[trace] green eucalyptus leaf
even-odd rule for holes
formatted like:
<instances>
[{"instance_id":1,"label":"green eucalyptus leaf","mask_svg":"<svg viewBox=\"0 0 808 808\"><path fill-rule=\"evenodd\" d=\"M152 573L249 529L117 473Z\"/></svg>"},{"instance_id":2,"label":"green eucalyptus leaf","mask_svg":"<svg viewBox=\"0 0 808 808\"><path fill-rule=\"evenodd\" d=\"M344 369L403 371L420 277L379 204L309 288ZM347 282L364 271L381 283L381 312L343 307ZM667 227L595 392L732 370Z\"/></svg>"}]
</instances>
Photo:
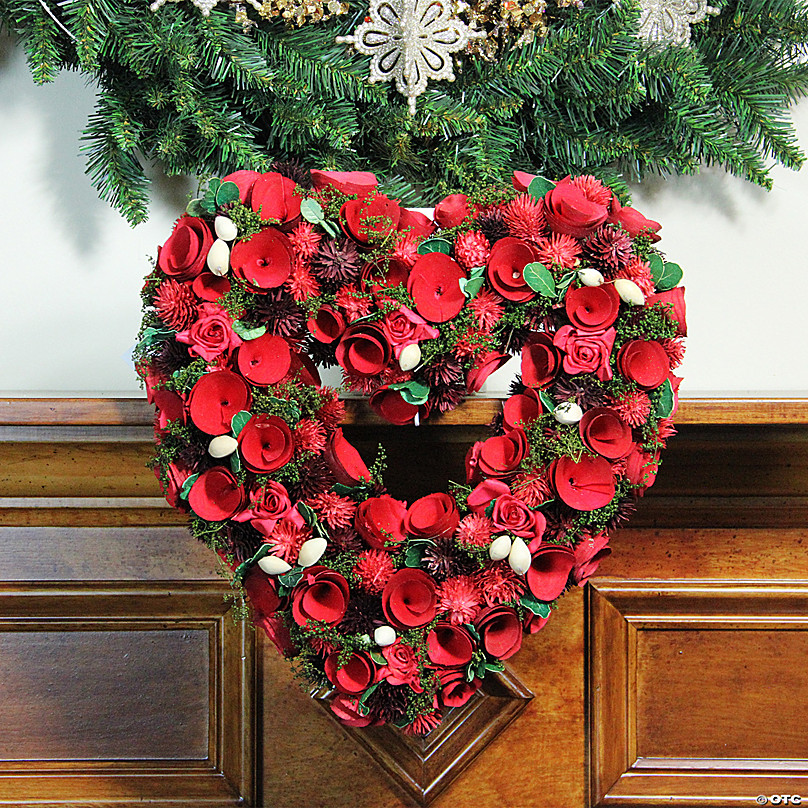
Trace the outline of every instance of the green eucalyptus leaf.
<instances>
[{"instance_id":1,"label":"green eucalyptus leaf","mask_svg":"<svg viewBox=\"0 0 808 808\"><path fill-rule=\"evenodd\" d=\"M528 187L528 193L536 200L542 199L547 193L555 187L556 183L553 182L543 177L538 176L533 179Z\"/></svg>"},{"instance_id":2,"label":"green eucalyptus leaf","mask_svg":"<svg viewBox=\"0 0 808 808\"><path fill-rule=\"evenodd\" d=\"M452 244L447 240L440 238L429 238L422 242L417 249L418 255L423 255L434 252L440 252L449 255L452 253Z\"/></svg>"},{"instance_id":3,"label":"green eucalyptus leaf","mask_svg":"<svg viewBox=\"0 0 808 808\"><path fill-rule=\"evenodd\" d=\"M202 204L203 198L194 198L189 201L185 211L189 216L200 217L204 215L206 211Z\"/></svg>"},{"instance_id":4,"label":"green eucalyptus leaf","mask_svg":"<svg viewBox=\"0 0 808 808\"><path fill-rule=\"evenodd\" d=\"M332 237L336 237L339 235L339 231L336 225L331 222L324 220L318 222L322 228Z\"/></svg>"},{"instance_id":5,"label":"green eucalyptus leaf","mask_svg":"<svg viewBox=\"0 0 808 808\"><path fill-rule=\"evenodd\" d=\"M482 277L471 278L460 280L460 288L464 295L470 300L475 298L484 284L484 278Z\"/></svg>"},{"instance_id":6,"label":"green eucalyptus leaf","mask_svg":"<svg viewBox=\"0 0 808 808\"><path fill-rule=\"evenodd\" d=\"M520 604L534 614L544 618L548 617L551 611L549 603L540 601L538 600L530 594L524 594L520 599Z\"/></svg>"},{"instance_id":7,"label":"green eucalyptus leaf","mask_svg":"<svg viewBox=\"0 0 808 808\"><path fill-rule=\"evenodd\" d=\"M234 183L229 181L220 185L216 192L215 196L217 207L223 206L239 200L240 196L239 187Z\"/></svg>"},{"instance_id":8,"label":"green eucalyptus leaf","mask_svg":"<svg viewBox=\"0 0 808 808\"><path fill-rule=\"evenodd\" d=\"M201 474L196 473L189 476L184 482L180 492L180 498L187 500L190 492L191 488Z\"/></svg>"},{"instance_id":9,"label":"green eucalyptus leaf","mask_svg":"<svg viewBox=\"0 0 808 808\"><path fill-rule=\"evenodd\" d=\"M486 661L485 665L486 671L493 672L500 672L504 670L504 666L502 662L498 661Z\"/></svg>"},{"instance_id":10,"label":"green eucalyptus leaf","mask_svg":"<svg viewBox=\"0 0 808 808\"><path fill-rule=\"evenodd\" d=\"M389 389L395 390L399 391L402 397L407 403L418 406L422 405L427 401L430 391L430 387L414 380L396 383L389 385Z\"/></svg>"},{"instance_id":11,"label":"green eucalyptus leaf","mask_svg":"<svg viewBox=\"0 0 808 808\"><path fill-rule=\"evenodd\" d=\"M324 221L324 215L322 207L318 201L312 198L307 198L302 200L300 208L301 216L307 221L314 224L318 224Z\"/></svg>"},{"instance_id":12,"label":"green eucalyptus leaf","mask_svg":"<svg viewBox=\"0 0 808 808\"><path fill-rule=\"evenodd\" d=\"M367 689L359 700L359 705L365 705L367 700L375 691L379 687L379 682L372 685Z\"/></svg>"},{"instance_id":13,"label":"green eucalyptus leaf","mask_svg":"<svg viewBox=\"0 0 808 808\"><path fill-rule=\"evenodd\" d=\"M675 398L673 388L669 378L658 388L658 397L655 409L656 415L661 418L665 418L669 417L673 414L675 402Z\"/></svg>"},{"instance_id":14,"label":"green eucalyptus leaf","mask_svg":"<svg viewBox=\"0 0 808 808\"><path fill-rule=\"evenodd\" d=\"M405 552L405 567L416 568L420 567L421 562L425 545L409 544Z\"/></svg>"},{"instance_id":15,"label":"green eucalyptus leaf","mask_svg":"<svg viewBox=\"0 0 808 808\"><path fill-rule=\"evenodd\" d=\"M149 347L159 342L173 338L175 334L174 330L166 329L160 329L152 327L148 327L144 330L136 349L141 350Z\"/></svg>"},{"instance_id":16,"label":"green eucalyptus leaf","mask_svg":"<svg viewBox=\"0 0 808 808\"><path fill-rule=\"evenodd\" d=\"M556 297L556 285L552 274L543 264L536 262L532 262L525 266L523 272L524 280L532 290L540 294L545 297L552 298Z\"/></svg>"},{"instance_id":17,"label":"green eucalyptus leaf","mask_svg":"<svg viewBox=\"0 0 808 808\"><path fill-rule=\"evenodd\" d=\"M649 256L648 260L651 274L655 286L662 275L664 268L664 262L662 258L659 254L654 253Z\"/></svg>"},{"instance_id":18,"label":"green eucalyptus leaf","mask_svg":"<svg viewBox=\"0 0 808 808\"><path fill-rule=\"evenodd\" d=\"M253 556L245 561L234 570L234 576L237 581L241 581L248 570L258 562L262 558L270 554L270 547L269 543L262 543L259 548Z\"/></svg>"},{"instance_id":19,"label":"green eucalyptus leaf","mask_svg":"<svg viewBox=\"0 0 808 808\"><path fill-rule=\"evenodd\" d=\"M382 654L377 651L373 650L374 651L369 651L369 655L373 662L378 665L383 666L387 666L387 660Z\"/></svg>"},{"instance_id":20,"label":"green eucalyptus leaf","mask_svg":"<svg viewBox=\"0 0 808 808\"><path fill-rule=\"evenodd\" d=\"M234 414L231 419L231 428L233 436L237 438L246 424L252 416L250 412L242 410Z\"/></svg>"},{"instance_id":21,"label":"green eucalyptus leaf","mask_svg":"<svg viewBox=\"0 0 808 808\"><path fill-rule=\"evenodd\" d=\"M314 526L319 522L317 515L311 507L304 502L298 502L297 508L303 518L309 526Z\"/></svg>"},{"instance_id":22,"label":"green eucalyptus leaf","mask_svg":"<svg viewBox=\"0 0 808 808\"><path fill-rule=\"evenodd\" d=\"M233 320L233 330L243 341L248 341L256 339L262 336L267 332L267 325L260 325L256 327L250 327L241 321L239 320Z\"/></svg>"},{"instance_id":23,"label":"green eucalyptus leaf","mask_svg":"<svg viewBox=\"0 0 808 808\"><path fill-rule=\"evenodd\" d=\"M540 389L538 393L540 400L545 409L548 413L552 413L555 409L557 405L556 403L546 390Z\"/></svg>"},{"instance_id":24,"label":"green eucalyptus leaf","mask_svg":"<svg viewBox=\"0 0 808 808\"><path fill-rule=\"evenodd\" d=\"M303 568L296 567L281 575L277 576L277 580L283 585L293 589L298 584L303 575Z\"/></svg>"},{"instance_id":25,"label":"green eucalyptus leaf","mask_svg":"<svg viewBox=\"0 0 808 808\"><path fill-rule=\"evenodd\" d=\"M661 273L658 279L655 279L655 286L658 291L667 291L676 287L681 281L683 276L683 272L681 268L678 264L670 262L665 262Z\"/></svg>"},{"instance_id":26,"label":"green eucalyptus leaf","mask_svg":"<svg viewBox=\"0 0 808 808\"><path fill-rule=\"evenodd\" d=\"M241 463L239 455L237 451L231 454L229 460L231 470L234 474L238 474L241 469Z\"/></svg>"}]
</instances>

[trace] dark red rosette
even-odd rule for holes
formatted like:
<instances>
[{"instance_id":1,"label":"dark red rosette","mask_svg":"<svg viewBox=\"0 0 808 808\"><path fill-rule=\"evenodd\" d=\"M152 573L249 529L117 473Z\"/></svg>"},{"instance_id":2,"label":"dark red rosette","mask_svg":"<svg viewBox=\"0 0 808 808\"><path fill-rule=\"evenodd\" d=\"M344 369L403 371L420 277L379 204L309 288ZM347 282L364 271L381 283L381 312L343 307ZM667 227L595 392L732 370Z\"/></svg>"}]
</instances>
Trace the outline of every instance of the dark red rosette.
<instances>
[{"instance_id":1,"label":"dark red rosette","mask_svg":"<svg viewBox=\"0 0 808 808\"><path fill-rule=\"evenodd\" d=\"M462 308L466 299L459 285L460 280L468 277L460 265L447 255L438 251L419 256L410 272L407 287L414 300L417 312L428 321L439 323L445 322L456 316Z\"/></svg>"},{"instance_id":2,"label":"dark red rosette","mask_svg":"<svg viewBox=\"0 0 808 808\"><path fill-rule=\"evenodd\" d=\"M412 646L402 642L399 637L394 643L383 648L382 653L387 663L385 668L380 669L379 676L385 679L389 684L407 686L411 687L413 691L419 693L423 692L423 687L420 680L419 663L419 658Z\"/></svg>"},{"instance_id":3,"label":"dark red rosette","mask_svg":"<svg viewBox=\"0 0 808 808\"><path fill-rule=\"evenodd\" d=\"M264 174L253 183L250 201L253 211L260 212L261 218L265 220L276 220L282 225L294 222L300 215L301 202L302 198L296 191L296 183L291 179L276 172L269 172Z\"/></svg>"},{"instance_id":4,"label":"dark red rosette","mask_svg":"<svg viewBox=\"0 0 808 808\"><path fill-rule=\"evenodd\" d=\"M175 339L189 346L188 350L191 355L201 357L210 362L216 359L223 354L229 355L230 351L241 345L242 340L233 330L233 321L225 309L213 303L204 303L199 309L198 319L187 329L176 333Z\"/></svg>"},{"instance_id":5,"label":"dark red rosette","mask_svg":"<svg viewBox=\"0 0 808 808\"><path fill-rule=\"evenodd\" d=\"M278 521L289 514L292 509L292 505L286 488L279 482L271 480L260 488L251 490L249 507L241 513L234 516L234 521L241 522L248 521L264 535L270 535Z\"/></svg>"},{"instance_id":6,"label":"dark red rosette","mask_svg":"<svg viewBox=\"0 0 808 808\"><path fill-rule=\"evenodd\" d=\"M378 187L378 181L374 173L359 171L346 172L312 169L310 173L314 187L319 190L324 188L331 187L348 196L355 194L360 200L365 198Z\"/></svg>"},{"instance_id":7,"label":"dark red rosette","mask_svg":"<svg viewBox=\"0 0 808 808\"><path fill-rule=\"evenodd\" d=\"M606 220L608 216L607 206L589 200L583 192L575 185L570 177L566 177L544 196L544 213L547 224L552 231L569 235L581 239L586 237L599 228Z\"/></svg>"},{"instance_id":8,"label":"dark red rosette","mask_svg":"<svg viewBox=\"0 0 808 808\"><path fill-rule=\"evenodd\" d=\"M384 613L390 624L400 629L406 629L424 626L436 617L437 599L434 579L423 570L411 568L405 568L395 572L382 590L382 605Z\"/></svg>"},{"instance_id":9,"label":"dark red rosette","mask_svg":"<svg viewBox=\"0 0 808 808\"><path fill-rule=\"evenodd\" d=\"M253 187L258 179L262 176L260 172L251 170L239 170L222 178L221 183L232 182L238 187L240 201L246 205L250 205L250 201Z\"/></svg>"},{"instance_id":10,"label":"dark red rosette","mask_svg":"<svg viewBox=\"0 0 808 808\"><path fill-rule=\"evenodd\" d=\"M359 699L343 694L338 694L331 702L331 710L344 725L356 728L361 728L378 725L385 722L368 714L363 714L360 710Z\"/></svg>"},{"instance_id":11,"label":"dark red rosette","mask_svg":"<svg viewBox=\"0 0 808 808\"><path fill-rule=\"evenodd\" d=\"M239 449L245 466L250 470L257 473L265 473L275 471L285 465L292 459L294 452L294 441L291 430L284 420L276 416L260 413L252 416L242 429L238 437Z\"/></svg>"},{"instance_id":12,"label":"dark red rosette","mask_svg":"<svg viewBox=\"0 0 808 808\"><path fill-rule=\"evenodd\" d=\"M503 426L508 430L527 425L536 420L543 411L541 400L535 389L528 387L523 393L513 395L503 403Z\"/></svg>"},{"instance_id":13,"label":"dark red rosette","mask_svg":"<svg viewBox=\"0 0 808 808\"><path fill-rule=\"evenodd\" d=\"M229 519L245 507L246 497L244 490L230 470L220 466L216 466L203 472L192 485L188 498L189 505L196 515L205 520L216 522Z\"/></svg>"},{"instance_id":14,"label":"dark red rosette","mask_svg":"<svg viewBox=\"0 0 808 808\"><path fill-rule=\"evenodd\" d=\"M606 381L612 378L610 358L616 335L616 330L612 327L602 332L592 332L580 331L570 326L564 326L556 332L553 341L555 346L561 349L564 353L562 366L565 371L572 375L583 373L595 373L601 381Z\"/></svg>"},{"instance_id":15,"label":"dark red rosette","mask_svg":"<svg viewBox=\"0 0 808 808\"><path fill-rule=\"evenodd\" d=\"M374 376L382 372L390 362L392 354L392 349L382 328L372 323L361 323L348 327L343 334L336 349L336 358L341 367L350 374L362 377Z\"/></svg>"},{"instance_id":16,"label":"dark red rosette","mask_svg":"<svg viewBox=\"0 0 808 808\"><path fill-rule=\"evenodd\" d=\"M533 556L531 565L526 574L526 580L530 591L537 600L550 603L563 593L566 587L569 575L575 562L575 556L573 550L567 546L551 544L543 544L531 552Z\"/></svg>"},{"instance_id":17,"label":"dark red rosette","mask_svg":"<svg viewBox=\"0 0 808 808\"><path fill-rule=\"evenodd\" d=\"M456 227L463 223L464 220L472 215L471 209L468 203L468 197L464 194L452 194L445 197L435 206L434 213L434 220L442 229L447 229Z\"/></svg>"},{"instance_id":18,"label":"dark red rosette","mask_svg":"<svg viewBox=\"0 0 808 808\"><path fill-rule=\"evenodd\" d=\"M514 609L504 606L493 606L483 609L474 621L474 625L478 632L481 644L487 654L492 657L499 660L510 658L520 649L522 640L522 626L518 616Z\"/></svg>"},{"instance_id":19,"label":"dark red rosette","mask_svg":"<svg viewBox=\"0 0 808 808\"><path fill-rule=\"evenodd\" d=\"M565 306L567 314L572 324L580 331L603 331L614 323L617 318L621 301L613 283L606 283L599 286L582 286L578 288L569 290L565 299Z\"/></svg>"},{"instance_id":20,"label":"dark red rosette","mask_svg":"<svg viewBox=\"0 0 808 808\"><path fill-rule=\"evenodd\" d=\"M207 223L197 217L183 216L176 222L172 233L159 251L158 266L164 273L178 281L192 280L205 269L208 252L214 241L214 237Z\"/></svg>"},{"instance_id":21,"label":"dark red rosette","mask_svg":"<svg viewBox=\"0 0 808 808\"><path fill-rule=\"evenodd\" d=\"M342 335L346 328L346 324L345 319L339 311L334 309L329 306L322 306L318 310L315 316L310 316L307 321L307 326L309 331L317 341L326 344L330 344L337 341Z\"/></svg>"},{"instance_id":22,"label":"dark red rosette","mask_svg":"<svg viewBox=\"0 0 808 808\"><path fill-rule=\"evenodd\" d=\"M356 449L344 436L342 428L337 428L331 437L327 447L325 458L336 480L341 484L349 486L356 486L363 480L370 481L370 472Z\"/></svg>"},{"instance_id":23,"label":"dark red rosette","mask_svg":"<svg viewBox=\"0 0 808 808\"><path fill-rule=\"evenodd\" d=\"M401 209L398 201L378 193L363 200L353 200L345 203L340 212L340 219L346 233L361 246L368 246L371 241L371 236L381 239L398 229Z\"/></svg>"},{"instance_id":24,"label":"dark red rosette","mask_svg":"<svg viewBox=\"0 0 808 808\"><path fill-rule=\"evenodd\" d=\"M507 478L515 474L528 452L529 447L526 435L523 429L517 428L507 432L506 435L489 438L481 445L478 460L478 467L481 473L487 476L502 479Z\"/></svg>"},{"instance_id":25,"label":"dark red rosette","mask_svg":"<svg viewBox=\"0 0 808 808\"><path fill-rule=\"evenodd\" d=\"M357 531L371 547L378 549L392 549L403 542L406 537L405 532L405 518L408 511L405 503L385 494L378 497L372 497L359 504L356 511L354 522Z\"/></svg>"},{"instance_id":26,"label":"dark red rosette","mask_svg":"<svg viewBox=\"0 0 808 808\"><path fill-rule=\"evenodd\" d=\"M608 222L617 224L625 230L631 238L635 238L639 235L647 236L652 243L658 242L661 238L658 234L662 224L646 218L642 213L631 207L623 207L618 198L613 196Z\"/></svg>"},{"instance_id":27,"label":"dark red rosette","mask_svg":"<svg viewBox=\"0 0 808 808\"><path fill-rule=\"evenodd\" d=\"M439 337L439 332L435 327L431 326L420 316L403 305L386 313L381 323L397 359L405 346L428 339Z\"/></svg>"},{"instance_id":28,"label":"dark red rosette","mask_svg":"<svg viewBox=\"0 0 808 808\"><path fill-rule=\"evenodd\" d=\"M574 548L574 564L571 577L573 583L583 586L589 578L594 575L601 561L612 553L608 543L609 539L607 533L601 533L593 537L586 537Z\"/></svg>"},{"instance_id":29,"label":"dark red rosette","mask_svg":"<svg viewBox=\"0 0 808 808\"><path fill-rule=\"evenodd\" d=\"M405 519L405 529L408 534L418 538L434 538L451 536L459 525L460 515L454 498L445 493L433 493L420 498L411 504L407 511Z\"/></svg>"},{"instance_id":30,"label":"dark red rosette","mask_svg":"<svg viewBox=\"0 0 808 808\"><path fill-rule=\"evenodd\" d=\"M240 376L228 370L223 370L206 374L200 378L191 391L188 401L189 414L194 424L205 433L218 436L230 432L232 417L238 412L249 409L251 398L250 389Z\"/></svg>"},{"instance_id":31,"label":"dark red rosette","mask_svg":"<svg viewBox=\"0 0 808 808\"><path fill-rule=\"evenodd\" d=\"M521 193L527 193L531 183L536 177L536 175L517 170L513 172L512 183L513 188Z\"/></svg>"},{"instance_id":32,"label":"dark red rosette","mask_svg":"<svg viewBox=\"0 0 808 808\"><path fill-rule=\"evenodd\" d=\"M521 350L521 370L523 383L529 387L538 388L544 388L555 378L561 366L562 358L560 351L556 348L550 335L546 334L540 334L535 337Z\"/></svg>"},{"instance_id":33,"label":"dark red rosette","mask_svg":"<svg viewBox=\"0 0 808 808\"><path fill-rule=\"evenodd\" d=\"M553 484L560 498L570 507L582 511L591 511L606 506L615 496L615 482L611 464L603 457L583 456L577 461L570 457L563 457L553 462L552 475Z\"/></svg>"},{"instance_id":34,"label":"dark red rosette","mask_svg":"<svg viewBox=\"0 0 808 808\"><path fill-rule=\"evenodd\" d=\"M267 333L260 337L244 342L238 350L237 363L240 373L249 381L258 386L265 386L274 384L282 380L290 370L292 358L288 343L281 337Z\"/></svg>"},{"instance_id":35,"label":"dark red rosette","mask_svg":"<svg viewBox=\"0 0 808 808\"><path fill-rule=\"evenodd\" d=\"M439 697L442 706L448 708L461 706L467 703L470 699L480 688L482 684L482 680L475 677L470 683L464 670L457 668L439 668L437 672L440 683Z\"/></svg>"},{"instance_id":36,"label":"dark red rosette","mask_svg":"<svg viewBox=\"0 0 808 808\"><path fill-rule=\"evenodd\" d=\"M670 372L670 361L666 352L658 342L651 340L633 340L623 345L617 356L617 367L621 374L645 390L651 390L657 388L667 379Z\"/></svg>"},{"instance_id":37,"label":"dark red rosette","mask_svg":"<svg viewBox=\"0 0 808 808\"><path fill-rule=\"evenodd\" d=\"M255 291L262 291L282 286L289 279L294 263L294 255L291 244L287 236L276 228L268 227L253 235L249 240L236 242L231 253L231 266L234 275L247 283Z\"/></svg>"},{"instance_id":38,"label":"dark red rosette","mask_svg":"<svg viewBox=\"0 0 808 808\"><path fill-rule=\"evenodd\" d=\"M370 657L363 652L354 653L343 666L339 666L339 652L334 652L325 659L324 669L327 677L339 692L348 695L357 695L362 693L374 682L376 674L376 666Z\"/></svg>"},{"instance_id":39,"label":"dark red rosette","mask_svg":"<svg viewBox=\"0 0 808 808\"><path fill-rule=\"evenodd\" d=\"M293 591L292 614L293 618L298 625L303 626L310 620L324 622L334 626L340 622L345 614L350 595L349 585L343 576L335 571L322 566L312 566L305 570L301 579Z\"/></svg>"},{"instance_id":40,"label":"dark red rosette","mask_svg":"<svg viewBox=\"0 0 808 808\"><path fill-rule=\"evenodd\" d=\"M424 238L430 236L436 229L434 222L428 218L425 214L419 212L401 208L397 230L405 232L414 237Z\"/></svg>"},{"instance_id":41,"label":"dark red rosette","mask_svg":"<svg viewBox=\"0 0 808 808\"><path fill-rule=\"evenodd\" d=\"M491 518L495 527L501 530L505 530L530 542L541 538L546 524L546 519L540 511L533 511L520 500L509 494L499 496L496 500L491 514Z\"/></svg>"},{"instance_id":42,"label":"dark red rosette","mask_svg":"<svg viewBox=\"0 0 808 808\"><path fill-rule=\"evenodd\" d=\"M282 601L277 593L274 579L262 571L257 564L250 567L243 580L243 587L253 611L253 617L268 617L272 615L280 608Z\"/></svg>"},{"instance_id":43,"label":"dark red rosette","mask_svg":"<svg viewBox=\"0 0 808 808\"><path fill-rule=\"evenodd\" d=\"M474 644L470 634L464 629L445 621L439 621L427 636L427 653L430 660L435 664L442 667L459 667L466 666L471 661L474 649Z\"/></svg>"},{"instance_id":44,"label":"dark red rosette","mask_svg":"<svg viewBox=\"0 0 808 808\"><path fill-rule=\"evenodd\" d=\"M524 280L523 270L526 265L537 260L537 255L533 246L527 242L513 237L505 237L495 242L491 249L487 267L487 276L494 289L506 299L515 302L524 302L532 299L537 295Z\"/></svg>"},{"instance_id":45,"label":"dark red rosette","mask_svg":"<svg viewBox=\"0 0 808 808\"><path fill-rule=\"evenodd\" d=\"M603 457L613 460L623 457L631 450L633 443L631 427L619 417L614 410L607 408L593 408L585 413L579 424L580 435L587 447Z\"/></svg>"},{"instance_id":46,"label":"dark red rosette","mask_svg":"<svg viewBox=\"0 0 808 808\"><path fill-rule=\"evenodd\" d=\"M673 308L668 308L668 319L677 323L677 336L687 336L686 312L686 308L684 296L685 291L684 287L675 287L674 289L654 294L647 297L645 303L646 307L650 307L657 303L663 303Z\"/></svg>"},{"instance_id":47,"label":"dark red rosette","mask_svg":"<svg viewBox=\"0 0 808 808\"><path fill-rule=\"evenodd\" d=\"M426 418L429 411L429 405L416 405L406 402L398 390L392 390L387 385L377 389L371 396L369 400L370 407L381 417L392 424L401 425L412 423L415 417L420 414L421 418Z\"/></svg>"},{"instance_id":48,"label":"dark red rosette","mask_svg":"<svg viewBox=\"0 0 808 808\"><path fill-rule=\"evenodd\" d=\"M467 393L478 393L489 376L501 368L510 360L509 354L496 351L492 351L481 355L476 361L474 367L468 372L467 379Z\"/></svg>"},{"instance_id":49,"label":"dark red rosette","mask_svg":"<svg viewBox=\"0 0 808 808\"><path fill-rule=\"evenodd\" d=\"M231 283L226 277L218 276L206 271L198 275L192 282L192 290L201 300L216 303L221 297L229 292L231 288Z\"/></svg>"}]
</instances>

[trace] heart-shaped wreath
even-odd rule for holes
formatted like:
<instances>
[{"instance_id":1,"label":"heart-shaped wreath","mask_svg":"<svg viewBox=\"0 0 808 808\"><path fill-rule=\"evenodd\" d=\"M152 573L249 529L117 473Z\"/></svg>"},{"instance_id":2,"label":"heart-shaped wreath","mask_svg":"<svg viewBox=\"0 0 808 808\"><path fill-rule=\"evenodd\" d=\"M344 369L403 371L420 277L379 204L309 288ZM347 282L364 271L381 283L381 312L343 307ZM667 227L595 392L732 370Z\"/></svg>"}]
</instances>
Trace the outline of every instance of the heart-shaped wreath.
<instances>
[{"instance_id":1,"label":"heart-shaped wreath","mask_svg":"<svg viewBox=\"0 0 808 808\"><path fill-rule=\"evenodd\" d=\"M608 532L631 514L634 502L655 479L660 453L671 434L686 327L680 267L664 261L655 247L660 225L620 202L610 189L591 176L568 177L556 183L515 171L513 188L492 188L476 198L453 194L436 205L433 221L380 193L373 174L294 170L279 173L241 171L214 181L177 222L143 288L144 317L135 358L151 402L157 406L155 469L170 505L191 513L191 532L219 553L250 605L253 619L313 684L334 688L333 712L353 727L389 722L419 735L438 725L445 710L471 699L486 675L519 650L523 632L539 631L566 588L584 583L608 551ZM415 423L455 407L509 357L521 351L521 372L489 438L469 448L465 482L407 504L384 492L380 461L368 467L340 429L344 411L336 390L321 386L316 364L341 366L347 388L365 394L376 413L394 424Z\"/></svg>"}]
</instances>

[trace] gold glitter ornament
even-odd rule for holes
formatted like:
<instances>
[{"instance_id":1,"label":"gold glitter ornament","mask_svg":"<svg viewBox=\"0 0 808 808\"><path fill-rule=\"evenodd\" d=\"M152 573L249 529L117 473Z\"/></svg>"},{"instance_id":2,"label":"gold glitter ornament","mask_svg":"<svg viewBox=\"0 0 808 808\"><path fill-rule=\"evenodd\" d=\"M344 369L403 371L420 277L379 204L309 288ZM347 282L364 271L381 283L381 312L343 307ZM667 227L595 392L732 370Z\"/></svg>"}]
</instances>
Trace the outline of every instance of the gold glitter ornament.
<instances>
[{"instance_id":1,"label":"gold glitter ornament","mask_svg":"<svg viewBox=\"0 0 808 808\"><path fill-rule=\"evenodd\" d=\"M291 25L301 26L308 22L319 22L347 12L349 8L348 3L337 0L308 0L304 3L296 0L227 0L190 0L205 16L209 16L213 8L220 3L228 4L235 9L235 22L241 25L245 32L257 24L248 17L246 5L251 6L263 18L268 19L279 17ZM155 12L167 2L179 2L183 0L155 0L150 6L150 10Z\"/></svg>"}]
</instances>

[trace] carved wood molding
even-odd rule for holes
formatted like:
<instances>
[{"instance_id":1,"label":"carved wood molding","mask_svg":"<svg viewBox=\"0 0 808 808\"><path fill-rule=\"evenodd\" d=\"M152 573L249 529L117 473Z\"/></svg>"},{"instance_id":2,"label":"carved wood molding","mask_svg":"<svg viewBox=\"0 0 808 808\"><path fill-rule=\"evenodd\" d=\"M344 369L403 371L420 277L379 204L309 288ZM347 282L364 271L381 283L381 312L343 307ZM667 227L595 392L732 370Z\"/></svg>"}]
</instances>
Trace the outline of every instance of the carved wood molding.
<instances>
[{"instance_id":1,"label":"carved wood molding","mask_svg":"<svg viewBox=\"0 0 808 808\"><path fill-rule=\"evenodd\" d=\"M590 806L689 806L720 805L725 808L755 804L757 796L808 794L808 749L804 740L804 705L789 702L790 679L805 660L790 651L808 646L808 583L799 581L667 581L599 579L588 590L587 689ZM783 755L753 754L759 747L767 753L782 748ZM713 698L717 684L724 686L721 698ZM694 667L693 658L705 663Z\"/></svg>"},{"instance_id":2,"label":"carved wood molding","mask_svg":"<svg viewBox=\"0 0 808 808\"><path fill-rule=\"evenodd\" d=\"M424 737L410 736L389 725L354 730L341 724L330 710L329 698L333 692L327 689L315 691L311 694L351 740L364 748L409 800L420 806L429 806L444 789L463 772L480 753L517 718L534 696L509 668L502 672L487 675L479 692L466 704L449 712L440 726Z\"/></svg>"},{"instance_id":3,"label":"carved wood molding","mask_svg":"<svg viewBox=\"0 0 808 808\"><path fill-rule=\"evenodd\" d=\"M19 721L5 727L0 760L0 803L17 805L50 804L84 806L128 806L146 800L152 806L220 806L253 804L256 787L254 752L255 664L252 631L243 623L233 622L220 582L188 581L66 582L0 584L0 647L23 655L18 666L9 660L2 710L14 718L37 715L46 725L19 729ZM107 676L100 660L92 654L109 650L118 667ZM183 728L182 704L200 707L189 718L194 732ZM130 688L143 688L144 698L158 697L164 708L145 705ZM178 672L189 667L194 671L194 685L175 678ZM85 680L100 683L103 693L85 692ZM154 658L153 648L176 653L173 658ZM109 695L121 698L123 713L117 714ZM77 692L82 703L73 709L68 697ZM70 663L64 671L59 667L61 656ZM155 678L141 679L147 666ZM184 669L182 656L186 648L191 649ZM164 742L156 727L173 737ZM138 659L123 661L130 652ZM105 731L103 721L115 724ZM30 652L39 646L39 657Z\"/></svg>"}]
</instances>

